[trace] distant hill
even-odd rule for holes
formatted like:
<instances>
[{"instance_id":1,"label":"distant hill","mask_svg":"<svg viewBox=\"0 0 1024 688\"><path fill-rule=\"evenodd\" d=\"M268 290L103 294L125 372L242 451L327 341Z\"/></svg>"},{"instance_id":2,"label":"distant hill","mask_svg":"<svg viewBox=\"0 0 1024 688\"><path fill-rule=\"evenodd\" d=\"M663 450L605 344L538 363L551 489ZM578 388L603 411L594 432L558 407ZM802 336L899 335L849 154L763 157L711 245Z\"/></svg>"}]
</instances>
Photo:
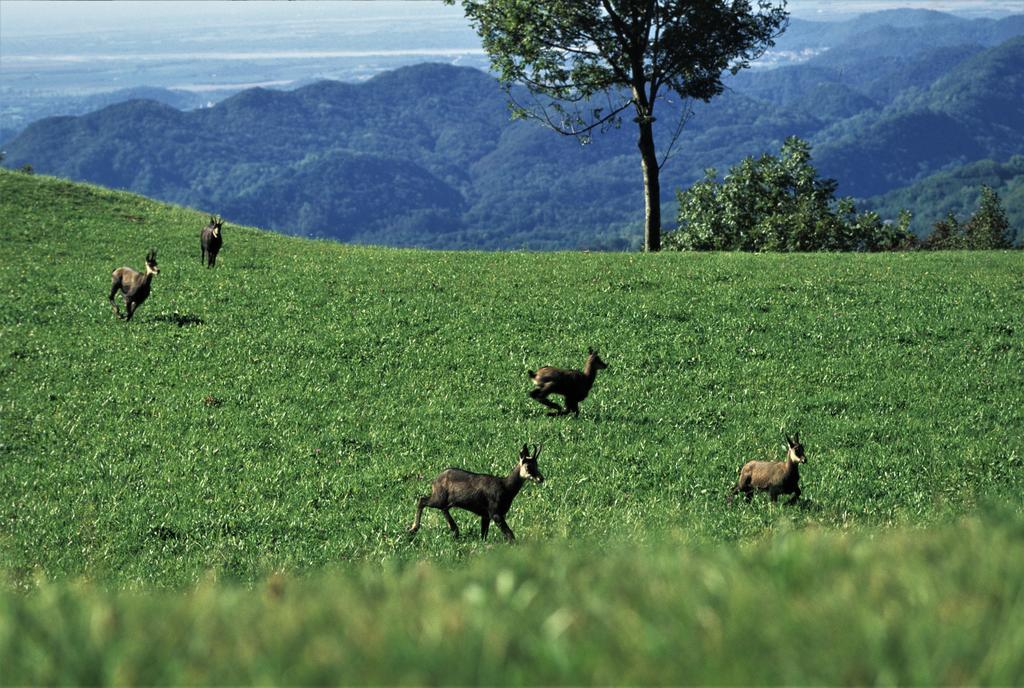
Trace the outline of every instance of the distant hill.
<instances>
[{"instance_id":1,"label":"distant hill","mask_svg":"<svg viewBox=\"0 0 1024 688\"><path fill-rule=\"evenodd\" d=\"M50 116L61 116L85 114L115 104L138 99L154 100L182 110L204 107L220 100L229 95L223 91L208 91L200 93L189 91L151 87L132 87L103 93L84 95L67 94L42 96L37 95L30 99L22 97L7 102L0 109L0 146L15 137L30 123Z\"/></svg>"},{"instance_id":2,"label":"distant hill","mask_svg":"<svg viewBox=\"0 0 1024 688\"><path fill-rule=\"evenodd\" d=\"M186 112L151 100L119 103L82 116L51 118L33 124L6 146L6 167L31 164L36 171L138 192L155 198L221 213L231 221L267 227L286 233L400 246L501 249L628 248L639 244L643 193L633 128L628 121L584 146L527 122L511 122L499 84L477 69L425 64L384 73L364 83L319 82L290 91L248 89L211 107ZM771 70L749 70L728 81L729 90L708 104L697 104L676 153L663 170L663 214L669 226L676 214L673 189L687 187L710 166L724 170L745 156L774 151L791 134L811 140L818 171L840 181L840 194L874 198L977 160L1007 160L1024 149L1024 37L999 40L1024 28L1021 18L968 21L940 13L900 11L834 24L795 22L780 47L812 49L818 39L834 46L802 64ZM663 103L658 123L663 142L678 116L680 104ZM863 46L896 41L902 49L865 50Z\"/></svg>"},{"instance_id":3,"label":"distant hill","mask_svg":"<svg viewBox=\"0 0 1024 688\"><path fill-rule=\"evenodd\" d=\"M34 124L7 146L9 167L31 164L36 171L138 192L155 198L223 213L228 219L293 233L361 242L438 247L519 248L627 247L626 236L642 217L642 187L634 133L626 126L596 138L589 147L552 133L531 122L510 122L503 93L494 79L479 70L427 63L386 73L359 85L325 81L288 92L252 88L206 109L183 112L153 101L130 101L79 117L50 118ZM671 188L691 183L707 164L726 164L794 132L806 135L822 127L819 120L731 92L704 107L690 129L686 146L665 171L666 205L672 203ZM675 118L667 106L661 127L666 131Z\"/></svg>"},{"instance_id":4,"label":"distant hill","mask_svg":"<svg viewBox=\"0 0 1024 688\"><path fill-rule=\"evenodd\" d=\"M982 186L990 186L999 194L1018 241L1024 238L1024 156L1017 155L1004 164L987 159L930 176L912 185L864 201L864 207L876 210L884 216L891 216L904 207L915 213L911 229L921 236L929 234L935 222L952 212L964 220L977 210Z\"/></svg>"},{"instance_id":5,"label":"distant hill","mask_svg":"<svg viewBox=\"0 0 1024 688\"><path fill-rule=\"evenodd\" d=\"M868 111L834 124L815 136L815 157L822 173L840 180L840 193L857 196L878 195L911 183L939 170L982 159L1006 160L1013 154L1024 152L1024 37L1018 37L966 59L924 90L911 89L885 109Z\"/></svg>"}]
</instances>

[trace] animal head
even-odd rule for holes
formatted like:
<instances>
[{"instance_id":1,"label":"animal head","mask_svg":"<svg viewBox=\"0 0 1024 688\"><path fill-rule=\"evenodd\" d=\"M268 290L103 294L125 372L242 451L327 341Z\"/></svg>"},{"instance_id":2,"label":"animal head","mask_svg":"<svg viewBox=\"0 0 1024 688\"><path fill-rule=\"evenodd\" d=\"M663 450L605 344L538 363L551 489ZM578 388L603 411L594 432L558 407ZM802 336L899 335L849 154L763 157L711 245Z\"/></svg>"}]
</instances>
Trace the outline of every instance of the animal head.
<instances>
[{"instance_id":1,"label":"animal head","mask_svg":"<svg viewBox=\"0 0 1024 688\"><path fill-rule=\"evenodd\" d=\"M147 254L146 259L146 273L159 274L160 271L156 259L156 249L151 248Z\"/></svg>"},{"instance_id":2,"label":"animal head","mask_svg":"<svg viewBox=\"0 0 1024 688\"><path fill-rule=\"evenodd\" d=\"M538 458L541 452L542 446L535 446L532 456L527 444L524 444L520 452L518 467L520 476L524 479L532 480L538 483L543 483L544 479L538 467Z\"/></svg>"},{"instance_id":3,"label":"animal head","mask_svg":"<svg viewBox=\"0 0 1024 688\"><path fill-rule=\"evenodd\" d=\"M799 463L806 463L807 461L804 450L804 448L799 439L799 433L797 433L791 438L787 435L788 452L787 454L789 460Z\"/></svg>"},{"instance_id":4,"label":"animal head","mask_svg":"<svg viewBox=\"0 0 1024 688\"><path fill-rule=\"evenodd\" d=\"M208 227L212 228L212 234L216 237L220 237L222 228L224 221L218 216L210 216Z\"/></svg>"},{"instance_id":5,"label":"animal head","mask_svg":"<svg viewBox=\"0 0 1024 688\"><path fill-rule=\"evenodd\" d=\"M600 357L597 351L592 348L588 348L588 364L595 370L606 369L608 366Z\"/></svg>"}]
</instances>

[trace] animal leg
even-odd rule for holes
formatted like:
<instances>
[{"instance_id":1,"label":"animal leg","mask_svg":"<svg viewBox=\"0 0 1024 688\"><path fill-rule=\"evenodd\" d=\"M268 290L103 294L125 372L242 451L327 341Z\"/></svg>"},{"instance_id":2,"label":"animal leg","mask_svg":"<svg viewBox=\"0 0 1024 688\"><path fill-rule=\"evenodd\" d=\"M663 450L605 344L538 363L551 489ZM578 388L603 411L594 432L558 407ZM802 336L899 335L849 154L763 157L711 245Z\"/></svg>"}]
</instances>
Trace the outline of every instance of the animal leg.
<instances>
[{"instance_id":1,"label":"animal leg","mask_svg":"<svg viewBox=\"0 0 1024 688\"><path fill-rule=\"evenodd\" d=\"M743 491L745 499L748 503L751 501L753 494L753 490L749 476L741 474L736 483L731 490L727 500L731 504L736 494Z\"/></svg>"},{"instance_id":2,"label":"animal leg","mask_svg":"<svg viewBox=\"0 0 1024 688\"><path fill-rule=\"evenodd\" d=\"M481 539L486 539L489 529L490 521L489 516L485 515L481 517Z\"/></svg>"},{"instance_id":3,"label":"animal leg","mask_svg":"<svg viewBox=\"0 0 1024 688\"><path fill-rule=\"evenodd\" d=\"M491 518L499 528L506 538L510 542L515 540L515 536L502 515L496 514Z\"/></svg>"},{"instance_id":4,"label":"animal leg","mask_svg":"<svg viewBox=\"0 0 1024 688\"><path fill-rule=\"evenodd\" d=\"M774 489L770 489L769 492L770 500L772 503L776 503L778 499L779 492L778 491Z\"/></svg>"},{"instance_id":5,"label":"animal leg","mask_svg":"<svg viewBox=\"0 0 1024 688\"><path fill-rule=\"evenodd\" d=\"M409 527L408 532L411 534L415 534L418 530L420 526L422 512L428 504L429 498L426 496L422 496L417 499L417 506L413 524Z\"/></svg>"},{"instance_id":6,"label":"animal leg","mask_svg":"<svg viewBox=\"0 0 1024 688\"><path fill-rule=\"evenodd\" d=\"M205 247L201 245L201 265L204 265L206 262L206 251Z\"/></svg>"},{"instance_id":7,"label":"animal leg","mask_svg":"<svg viewBox=\"0 0 1024 688\"><path fill-rule=\"evenodd\" d=\"M130 301L126 303L126 321L130 321L132 318L135 309L137 305L135 301Z\"/></svg>"},{"instance_id":8,"label":"animal leg","mask_svg":"<svg viewBox=\"0 0 1024 688\"><path fill-rule=\"evenodd\" d=\"M580 411L578 401L574 400L566 399L566 403L565 414L572 413L578 418Z\"/></svg>"},{"instance_id":9,"label":"animal leg","mask_svg":"<svg viewBox=\"0 0 1024 688\"><path fill-rule=\"evenodd\" d=\"M451 515L448 508L441 508L443 513L454 538L458 538L460 534L458 526Z\"/></svg>"},{"instance_id":10,"label":"animal leg","mask_svg":"<svg viewBox=\"0 0 1024 688\"><path fill-rule=\"evenodd\" d=\"M789 505L795 505L800 497L801 492L798 486L794 492L792 498L786 503Z\"/></svg>"},{"instance_id":11,"label":"animal leg","mask_svg":"<svg viewBox=\"0 0 1024 688\"><path fill-rule=\"evenodd\" d=\"M114 299L115 296L120 288L120 284L118 280L115 280L112 285L110 293L108 298L110 303L112 307L113 312L120 318L121 314L118 306Z\"/></svg>"},{"instance_id":12,"label":"animal leg","mask_svg":"<svg viewBox=\"0 0 1024 688\"><path fill-rule=\"evenodd\" d=\"M538 386L529 392L529 396L549 408L554 409L555 413L551 415L561 415L563 411L562 407L558 404L548 399L547 396L551 393L550 386L544 385L546 386Z\"/></svg>"},{"instance_id":13,"label":"animal leg","mask_svg":"<svg viewBox=\"0 0 1024 688\"><path fill-rule=\"evenodd\" d=\"M210 251L209 256L209 262L208 267L212 268L215 267L216 259L216 254Z\"/></svg>"}]
</instances>

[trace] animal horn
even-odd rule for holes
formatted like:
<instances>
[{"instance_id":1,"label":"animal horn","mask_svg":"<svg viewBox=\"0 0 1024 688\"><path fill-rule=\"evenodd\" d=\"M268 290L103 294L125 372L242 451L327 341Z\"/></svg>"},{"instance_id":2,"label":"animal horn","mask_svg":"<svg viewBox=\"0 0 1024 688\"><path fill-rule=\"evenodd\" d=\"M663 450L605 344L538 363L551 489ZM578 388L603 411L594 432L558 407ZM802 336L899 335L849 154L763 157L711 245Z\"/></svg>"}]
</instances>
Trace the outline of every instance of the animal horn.
<instances>
[{"instance_id":1,"label":"animal horn","mask_svg":"<svg viewBox=\"0 0 1024 688\"><path fill-rule=\"evenodd\" d=\"M539 445L535 445L534 447L534 451L532 457L535 461L539 456L540 455L543 445L541 444Z\"/></svg>"}]
</instances>

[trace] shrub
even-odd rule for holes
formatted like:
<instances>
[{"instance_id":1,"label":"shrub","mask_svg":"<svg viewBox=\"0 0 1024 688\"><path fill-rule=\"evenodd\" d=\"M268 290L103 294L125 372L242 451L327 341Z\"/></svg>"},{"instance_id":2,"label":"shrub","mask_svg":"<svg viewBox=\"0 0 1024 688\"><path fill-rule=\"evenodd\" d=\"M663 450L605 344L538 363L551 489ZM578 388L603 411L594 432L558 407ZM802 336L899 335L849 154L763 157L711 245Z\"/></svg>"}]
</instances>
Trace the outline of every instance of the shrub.
<instances>
[{"instance_id":1,"label":"shrub","mask_svg":"<svg viewBox=\"0 0 1024 688\"><path fill-rule=\"evenodd\" d=\"M707 169L705 178L679 194L678 230L668 236L665 247L680 250L801 251L874 251L910 248L915 241L909 230L910 214L904 210L896 224L884 221L874 212L858 213L851 198L834 199L838 183L833 179L821 179L811 163L810 143L791 136L784 143L778 157L766 154L757 159L748 157L730 169L729 174L719 183L716 169Z\"/></svg>"}]
</instances>

